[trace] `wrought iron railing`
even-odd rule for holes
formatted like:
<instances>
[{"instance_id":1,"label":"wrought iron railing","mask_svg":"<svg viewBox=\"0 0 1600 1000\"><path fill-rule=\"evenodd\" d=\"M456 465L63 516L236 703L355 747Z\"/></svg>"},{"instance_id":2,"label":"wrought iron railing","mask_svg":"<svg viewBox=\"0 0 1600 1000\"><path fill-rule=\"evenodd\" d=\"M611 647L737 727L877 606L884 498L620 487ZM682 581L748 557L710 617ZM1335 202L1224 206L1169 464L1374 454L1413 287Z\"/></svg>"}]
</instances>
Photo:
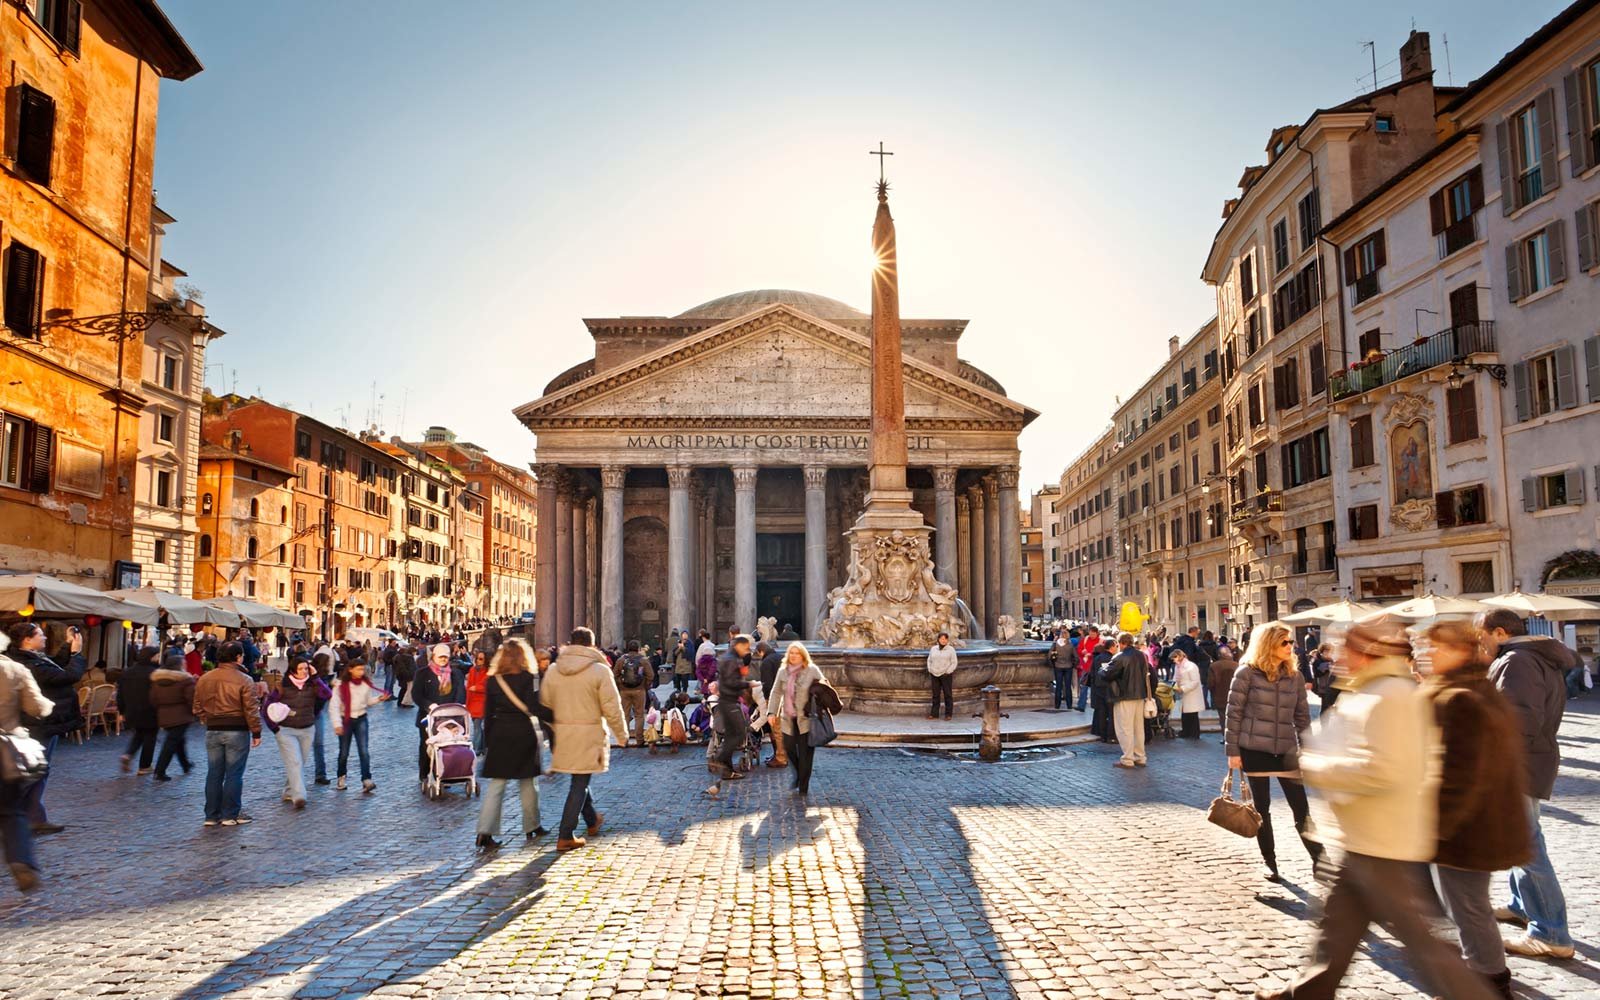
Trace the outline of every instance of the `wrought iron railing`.
<instances>
[{"instance_id":1,"label":"wrought iron railing","mask_svg":"<svg viewBox=\"0 0 1600 1000\"><path fill-rule=\"evenodd\" d=\"M1383 357L1347 371L1334 374L1330 380L1331 399L1338 400L1357 395L1435 367L1445 365L1474 354L1495 352L1494 322L1479 321L1456 326L1405 347L1392 351Z\"/></svg>"}]
</instances>

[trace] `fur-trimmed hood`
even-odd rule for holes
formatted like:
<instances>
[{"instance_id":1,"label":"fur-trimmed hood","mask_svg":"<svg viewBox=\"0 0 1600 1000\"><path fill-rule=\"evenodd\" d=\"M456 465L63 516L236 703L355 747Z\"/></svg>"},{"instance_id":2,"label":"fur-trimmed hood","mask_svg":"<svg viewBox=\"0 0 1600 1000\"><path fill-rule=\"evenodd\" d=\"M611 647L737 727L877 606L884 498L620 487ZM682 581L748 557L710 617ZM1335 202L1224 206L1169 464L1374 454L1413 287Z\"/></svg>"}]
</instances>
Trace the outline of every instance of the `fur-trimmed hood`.
<instances>
[{"instance_id":1,"label":"fur-trimmed hood","mask_svg":"<svg viewBox=\"0 0 1600 1000\"><path fill-rule=\"evenodd\" d=\"M181 683L194 678L187 671L162 668L152 671L150 678L151 683Z\"/></svg>"}]
</instances>

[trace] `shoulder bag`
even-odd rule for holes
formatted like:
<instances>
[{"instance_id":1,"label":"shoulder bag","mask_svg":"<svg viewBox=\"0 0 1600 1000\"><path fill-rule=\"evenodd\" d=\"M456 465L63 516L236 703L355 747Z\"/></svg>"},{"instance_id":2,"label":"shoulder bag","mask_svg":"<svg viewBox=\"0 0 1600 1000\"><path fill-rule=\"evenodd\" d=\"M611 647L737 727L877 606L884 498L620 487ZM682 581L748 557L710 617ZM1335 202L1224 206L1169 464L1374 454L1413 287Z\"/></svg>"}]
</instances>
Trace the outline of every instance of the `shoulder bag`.
<instances>
[{"instance_id":1,"label":"shoulder bag","mask_svg":"<svg viewBox=\"0 0 1600 1000\"><path fill-rule=\"evenodd\" d=\"M501 691L514 708L525 715L533 728L541 760L547 749L547 743L542 722L510 688L503 675L496 675L495 679Z\"/></svg>"},{"instance_id":2,"label":"shoulder bag","mask_svg":"<svg viewBox=\"0 0 1600 1000\"><path fill-rule=\"evenodd\" d=\"M810 721L809 731L807 737L809 745L813 748L826 746L838 738L832 714L819 703L818 692L814 690L811 696L807 714ZM817 682L818 686L826 682Z\"/></svg>"},{"instance_id":3,"label":"shoulder bag","mask_svg":"<svg viewBox=\"0 0 1600 1000\"><path fill-rule=\"evenodd\" d=\"M1256 836L1262 824L1262 818L1254 806L1249 784L1241 775L1242 799L1236 801L1231 794L1234 770L1230 768L1220 790L1221 794L1211 802L1207 815L1208 821L1242 837L1251 838Z\"/></svg>"},{"instance_id":4,"label":"shoulder bag","mask_svg":"<svg viewBox=\"0 0 1600 1000\"><path fill-rule=\"evenodd\" d=\"M9 732L0 730L0 782L21 789L45 779L50 769L44 746L21 730Z\"/></svg>"}]
</instances>

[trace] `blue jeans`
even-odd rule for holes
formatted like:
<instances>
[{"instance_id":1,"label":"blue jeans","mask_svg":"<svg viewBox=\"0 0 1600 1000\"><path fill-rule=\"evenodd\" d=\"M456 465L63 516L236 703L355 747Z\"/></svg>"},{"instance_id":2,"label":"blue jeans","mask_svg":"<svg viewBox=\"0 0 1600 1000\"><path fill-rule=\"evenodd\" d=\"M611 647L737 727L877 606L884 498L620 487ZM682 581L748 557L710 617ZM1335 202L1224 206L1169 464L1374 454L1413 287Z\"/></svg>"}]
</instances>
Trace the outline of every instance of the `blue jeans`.
<instances>
[{"instance_id":1,"label":"blue jeans","mask_svg":"<svg viewBox=\"0 0 1600 1000\"><path fill-rule=\"evenodd\" d=\"M483 754L483 742L484 720L481 718L472 718L471 723L471 734L472 742L475 752Z\"/></svg>"},{"instance_id":2,"label":"blue jeans","mask_svg":"<svg viewBox=\"0 0 1600 1000\"><path fill-rule=\"evenodd\" d=\"M1073 668L1053 668L1054 680L1054 708L1059 709L1064 701L1071 707L1072 701L1072 676L1076 669Z\"/></svg>"},{"instance_id":3,"label":"blue jeans","mask_svg":"<svg viewBox=\"0 0 1600 1000\"><path fill-rule=\"evenodd\" d=\"M320 781L326 781L327 775L325 763L324 744L326 731L328 727L326 710L316 712L312 750L315 760L315 769L314 778Z\"/></svg>"},{"instance_id":4,"label":"blue jeans","mask_svg":"<svg viewBox=\"0 0 1600 1000\"><path fill-rule=\"evenodd\" d=\"M1081 712L1085 710L1088 704L1091 687L1091 675L1086 673L1080 673L1078 680L1078 694L1076 708Z\"/></svg>"},{"instance_id":5,"label":"blue jeans","mask_svg":"<svg viewBox=\"0 0 1600 1000\"><path fill-rule=\"evenodd\" d=\"M205 819L210 820L237 819L241 808L243 775L250 750L251 733L247 731L220 731L207 731L205 741L208 766L205 794Z\"/></svg>"},{"instance_id":6,"label":"blue jeans","mask_svg":"<svg viewBox=\"0 0 1600 1000\"><path fill-rule=\"evenodd\" d=\"M31 788L19 791L10 785L0 783L0 844L3 848L5 861L12 865L21 864L37 871L38 866L34 854L34 842L27 812L27 798Z\"/></svg>"},{"instance_id":7,"label":"blue jeans","mask_svg":"<svg viewBox=\"0 0 1600 1000\"><path fill-rule=\"evenodd\" d=\"M337 776L341 778L346 777L349 751L353 740L358 752L362 781L372 780L368 744L368 718L364 715L359 717L354 717L339 736L339 750L337 764Z\"/></svg>"},{"instance_id":8,"label":"blue jeans","mask_svg":"<svg viewBox=\"0 0 1600 1000\"><path fill-rule=\"evenodd\" d=\"M21 798L22 807L30 824L39 825L49 823L43 801L48 775L48 771L46 777L27 787ZM59 741L59 736L51 735L38 740L44 746L47 762L53 757L53 752Z\"/></svg>"},{"instance_id":9,"label":"blue jeans","mask_svg":"<svg viewBox=\"0 0 1600 1000\"><path fill-rule=\"evenodd\" d=\"M592 774L572 774L569 790L558 832L560 839L570 839L574 836L580 815L588 825L593 825L598 815L589 792L589 786Z\"/></svg>"},{"instance_id":10,"label":"blue jeans","mask_svg":"<svg viewBox=\"0 0 1600 1000\"><path fill-rule=\"evenodd\" d=\"M1527 797L1527 814L1533 836L1534 856L1527 866L1513 868L1508 872L1511 895L1510 909L1529 921L1529 934L1542 941L1559 946L1571 945L1564 895L1548 855L1546 843L1540 827L1540 799Z\"/></svg>"}]
</instances>

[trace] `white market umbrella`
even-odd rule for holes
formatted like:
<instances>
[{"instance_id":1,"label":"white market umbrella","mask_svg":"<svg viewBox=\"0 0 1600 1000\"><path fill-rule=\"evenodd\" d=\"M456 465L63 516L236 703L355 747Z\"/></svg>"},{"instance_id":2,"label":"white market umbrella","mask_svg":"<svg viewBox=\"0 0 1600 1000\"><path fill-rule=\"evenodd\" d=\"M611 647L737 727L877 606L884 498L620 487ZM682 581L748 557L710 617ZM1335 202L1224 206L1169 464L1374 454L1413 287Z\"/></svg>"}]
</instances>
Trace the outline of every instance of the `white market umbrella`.
<instances>
[{"instance_id":1,"label":"white market umbrella","mask_svg":"<svg viewBox=\"0 0 1600 1000\"><path fill-rule=\"evenodd\" d=\"M1546 594L1526 594L1519 590L1485 599L1484 604L1516 611L1525 616L1541 616L1553 619L1582 618L1600 618L1600 604L1575 598Z\"/></svg>"},{"instance_id":2,"label":"white market umbrella","mask_svg":"<svg viewBox=\"0 0 1600 1000\"><path fill-rule=\"evenodd\" d=\"M238 615L244 626L260 628L277 627L296 629L306 629L306 622L302 616L282 611L265 604L238 597L225 596L207 599L204 603L212 607Z\"/></svg>"},{"instance_id":3,"label":"white market umbrella","mask_svg":"<svg viewBox=\"0 0 1600 1000\"><path fill-rule=\"evenodd\" d=\"M1369 621L1389 617L1410 621L1420 621L1444 618L1448 619L1470 617L1490 609L1489 605L1479 601L1457 597L1435 595L1431 593L1379 609L1375 612L1362 617L1360 621Z\"/></svg>"},{"instance_id":4,"label":"white market umbrella","mask_svg":"<svg viewBox=\"0 0 1600 1000\"><path fill-rule=\"evenodd\" d=\"M1314 624L1319 625L1348 624L1383 610L1379 605L1369 604L1343 599L1335 603L1324 605L1286 616L1281 621L1286 624Z\"/></svg>"},{"instance_id":5,"label":"white market umbrella","mask_svg":"<svg viewBox=\"0 0 1600 1000\"><path fill-rule=\"evenodd\" d=\"M53 618L76 618L93 614L108 619L126 620L143 625L156 625L160 615L156 609L124 601L108 594L40 573L0 575L0 613L20 614L24 606L31 606L35 615Z\"/></svg>"},{"instance_id":6,"label":"white market umbrella","mask_svg":"<svg viewBox=\"0 0 1600 1000\"><path fill-rule=\"evenodd\" d=\"M164 612L172 624L212 624L237 628L241 623L240 614L212 606L201 601L158 590L150 586L108 592L108 596Z\"/></svg>"}]
</instances>

